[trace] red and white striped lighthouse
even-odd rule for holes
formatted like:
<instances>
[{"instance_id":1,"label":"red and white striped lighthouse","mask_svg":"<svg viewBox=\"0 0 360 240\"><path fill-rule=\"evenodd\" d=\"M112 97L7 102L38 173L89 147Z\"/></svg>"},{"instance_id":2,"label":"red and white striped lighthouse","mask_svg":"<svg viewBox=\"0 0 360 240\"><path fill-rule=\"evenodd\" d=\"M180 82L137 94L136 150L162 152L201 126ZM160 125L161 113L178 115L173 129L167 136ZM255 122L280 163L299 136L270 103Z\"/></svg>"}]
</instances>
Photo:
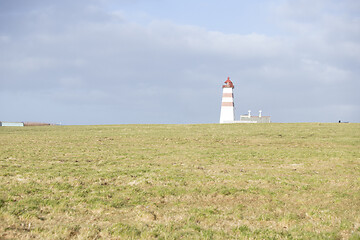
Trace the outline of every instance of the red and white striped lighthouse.
<instances>
[{"instance_id":1,"label":"red and white striped lighthouse","mask_svg":"<svg viewBox=\"0 0 360 240\"><path fill-rule=\"evenodd\" d=\"M231 123L235 121L234 105L234 101L233 90L234 86L232 82L229 77L228 78L225 82L225 85L222 86L223 90L222 101L220 117L220 123Z\"/></svg>"}]
</instances>

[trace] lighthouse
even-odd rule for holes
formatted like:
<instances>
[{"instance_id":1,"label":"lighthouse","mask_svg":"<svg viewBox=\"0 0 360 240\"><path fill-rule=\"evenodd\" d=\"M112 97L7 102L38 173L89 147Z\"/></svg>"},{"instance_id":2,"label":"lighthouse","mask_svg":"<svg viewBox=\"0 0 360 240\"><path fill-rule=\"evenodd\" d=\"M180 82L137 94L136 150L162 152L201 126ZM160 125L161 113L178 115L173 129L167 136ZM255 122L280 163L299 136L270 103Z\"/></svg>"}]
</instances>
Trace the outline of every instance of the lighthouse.
<instances>
[{"instance_id":1,"label":"lighthouse","mask_svg":"<svg viewBox=\"0 0 360 240\"><path fill-rule=\"evenodd\" d=\"M229 77L228 78L225 82L225 85L222 86L223 90L222 101L220 116L220 123L232 123L235 121L234 106L234 101L233 90L234 86L232 82Z\"/></svg>"}]
</instances>

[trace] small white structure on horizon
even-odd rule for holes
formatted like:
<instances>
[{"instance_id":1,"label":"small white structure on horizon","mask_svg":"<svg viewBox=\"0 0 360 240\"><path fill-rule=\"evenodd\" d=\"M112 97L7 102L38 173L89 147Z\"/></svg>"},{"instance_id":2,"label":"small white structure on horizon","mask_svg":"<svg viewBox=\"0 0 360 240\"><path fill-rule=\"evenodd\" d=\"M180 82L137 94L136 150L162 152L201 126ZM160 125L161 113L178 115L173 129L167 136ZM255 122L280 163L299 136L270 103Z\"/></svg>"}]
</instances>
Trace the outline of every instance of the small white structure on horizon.
<instances>
[{"instance_id":1,"label":"small white structure on horizon","mask_svg":"<svg viewBox=\"0 0 360 240\"><path fill-rule=\"evenodd\" d=\"M22 122L0 122L0 126L9 127L23 127L24 125L24 123Z\"/></svg>"},{"instance_id":2,"label":"small white structure on horizon","mask_svg":"<svg viewBox=\"0 0 360 240\"><path fill-rule=\"evenodd\" d=\"M240 121L237 122L244 123L270 123L270 116L262 116L262 110L259 111L259 115L257 116L252 116L251 114L251 110L249 110L247 115L241 115L240 117Z\"/></svg>"},{"instance_id":3,"label":"small white structure on horizon","mask_svg":"<svg viewBox=\"0 0 360 240\"><path fill-rule=\"evenodd\" d=\"M222 101L220 115L220 123L270 123L270 116L262 116L262 110L259 111L259 115L257 116L252 116L251 114L251 110L248 110L248 114L239 116L241 117L239 121L235 121L234 99L233 91L234 87L233 83L232 82L229 77L228 78L225 82L225 85L222 86L223 90Z\"/></svg>"},{"instance_id":4,"label":"small white structure on horizon","mask_svg":"<svg viewBox=\"0 0 360 240\"><path fill-rule=\"evenodd\" d=\"M220 123L231 123L235 121L234 105L234 101L233 90L234 86L229 77L228 78L225 82L226 85L224 85L222 86L223 90L222 101L220 116Z\"/></svg>"}]
</instances>

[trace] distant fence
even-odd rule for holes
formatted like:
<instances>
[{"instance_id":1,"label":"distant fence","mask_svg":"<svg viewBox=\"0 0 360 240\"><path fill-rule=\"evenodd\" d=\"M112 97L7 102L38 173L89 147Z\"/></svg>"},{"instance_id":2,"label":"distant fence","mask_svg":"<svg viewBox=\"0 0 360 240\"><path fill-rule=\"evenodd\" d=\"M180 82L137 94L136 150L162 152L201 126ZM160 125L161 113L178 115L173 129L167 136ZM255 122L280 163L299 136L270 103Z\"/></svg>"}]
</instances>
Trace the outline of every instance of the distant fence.
<instances>
[{"instance_id":1,"label":"distant fence","mask_svg":"<svg viewBox=\"0 0 360 240\"><path fill-rule=\"evenodd\" d=\"M48 126L53 125L49 123L45 123L33 122L24 122L24 126Z\"/></svg>"}]
</instances>

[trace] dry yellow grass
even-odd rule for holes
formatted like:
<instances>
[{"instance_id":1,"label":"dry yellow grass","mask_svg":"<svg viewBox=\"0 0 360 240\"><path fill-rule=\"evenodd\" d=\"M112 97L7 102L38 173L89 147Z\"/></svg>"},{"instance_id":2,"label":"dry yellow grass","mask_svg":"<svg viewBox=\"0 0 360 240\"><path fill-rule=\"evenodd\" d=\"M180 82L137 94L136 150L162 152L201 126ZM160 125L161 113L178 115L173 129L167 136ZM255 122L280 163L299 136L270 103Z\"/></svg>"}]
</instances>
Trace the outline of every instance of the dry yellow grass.
<instances>
[{"instance_id":1,"label":"dry yellow grass","mask_svg":"<svg viewBox=\"0 0 360 240\"><path fill-rule=\"evenodd\" d=\"M307 124L155 125L79 126L60 126L13 128L0 128L0 239L139 239L270 239L360 239L360 124Z\"/></svg>"}]
</instances>

